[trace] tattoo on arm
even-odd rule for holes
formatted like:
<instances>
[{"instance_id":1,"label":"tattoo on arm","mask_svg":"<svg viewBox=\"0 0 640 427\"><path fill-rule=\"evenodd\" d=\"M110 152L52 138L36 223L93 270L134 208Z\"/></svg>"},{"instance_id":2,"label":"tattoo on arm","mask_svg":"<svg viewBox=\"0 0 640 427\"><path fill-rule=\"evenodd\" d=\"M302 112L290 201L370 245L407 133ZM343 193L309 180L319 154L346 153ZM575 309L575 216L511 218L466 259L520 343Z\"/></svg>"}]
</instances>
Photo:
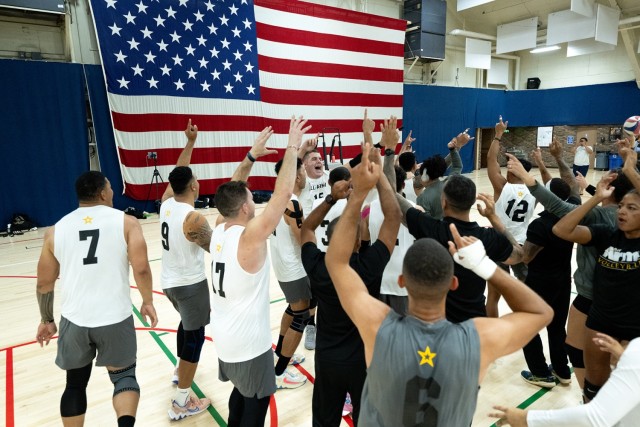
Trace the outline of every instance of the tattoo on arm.
<instances>
[{"instance_id":1,"label":"tattoo on arm","mask_svg":"<svg viewBox=\"0 0 640 427\"><path fill-rule=\"evenodd\" d=\"M46 321L50 321L54 320L53 309L54 296L54 292L53 291L43 294L37 291L37 298L41 316L41 320Z\"/></svg>"},{"instance_id":2,"label":"tattoo on arm","mask_svg":"<svg viewBox=\"0 0 640 427\"><path fill-rule=\"evenodd\" d=\"M189 215L186 220L193 223L189 225L189 229L186 234L187 239L197 244L206 251L209 252L210 243L212 234L212 230L206 218L200 215Z\"/></svg>"}]
</instances>

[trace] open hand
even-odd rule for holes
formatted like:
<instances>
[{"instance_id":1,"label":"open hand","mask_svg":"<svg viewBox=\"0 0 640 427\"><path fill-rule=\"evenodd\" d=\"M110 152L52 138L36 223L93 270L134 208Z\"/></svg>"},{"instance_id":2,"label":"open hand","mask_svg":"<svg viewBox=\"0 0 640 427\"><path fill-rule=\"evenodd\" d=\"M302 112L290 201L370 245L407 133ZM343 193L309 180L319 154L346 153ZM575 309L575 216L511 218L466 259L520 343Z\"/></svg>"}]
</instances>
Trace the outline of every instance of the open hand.
<instances>
[{"instance_id":1,"label":"open hand","mask_svg":"<svg viewBox=\"0 0 640 427\"><path fill-rule=\"evenodd\" d=\"M273 131L271 125L262 130L256 139L250 151L252 157L256 159L270 154L277 154L277 150L271 149L267 149L266 146L267 140L273 135Z\"/></svg>"},{"instance_id":2,"label":"open hand","mask_svg":"<svg viewBox=\"0 0 640 427\"><path fill-rule=\"evenodd\" d=\"M301 145L302 137L312 126L306 126L307 120L303 118L303 116L298 117L292 116L290 123L289 138L288 145L295 147L299 149Z\"/></svg>"},{"instance_id":3,"label":"open hand","mask_svg":"<svg viewBox=\"0 0 640 427\"><path fill-rule=\"evenodd\" d=\"M361 163L351 170L353 191L362 194L366 194L377 184L381 171L380 165L375 163L371 162L369 158L372 148L370 143L365 143L363 147L362 159Z\"/></svg>"},{"instance_id":4,"label":"open hand","mask_svg":"<svg viewBox=\"0 0 640 427\"><path fill-rule=\"evenodd\" d=\"M389 119L385 119L383 123L380 124L380 128L382 135L381 143L385 148L394 150L399 141L399 136L397 130L397 119L395 116L391 116Z\"/></svg>"}]
</instances>

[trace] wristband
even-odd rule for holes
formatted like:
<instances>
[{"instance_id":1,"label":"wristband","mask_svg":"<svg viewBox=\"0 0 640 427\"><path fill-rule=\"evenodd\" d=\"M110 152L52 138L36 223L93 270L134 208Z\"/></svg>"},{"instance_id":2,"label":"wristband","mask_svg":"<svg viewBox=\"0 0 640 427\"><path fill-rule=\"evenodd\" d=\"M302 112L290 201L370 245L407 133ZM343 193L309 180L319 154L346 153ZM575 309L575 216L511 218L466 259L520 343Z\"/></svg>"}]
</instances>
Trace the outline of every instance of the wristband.
<instances>
[{"instance_id":1,"label":"wristband","mask_svg":"<svg viewBox=\"0 0 640 427\"><path fill-rule=\"evenodd\" d=\"M501 142L501 138L497 137L492 138L495 140L499 140L497 141Z\"/></svg>"},{"instance_id":2,"label":"wristband","mask_svg":"<svg viewBox=\"0 0 640 427\"><path fill-rule=\"evenodd\" d=\"M388 148L386 149L385 150L385 156L390 156L395 154L395 151L389 148Z\"/></svg>"},{"instance_id":3,"label":"wristband","mask_svg":"<svg viewBox=\"0 0 640 427\"><path fill-rule=\"evenodd\" d=\"M252 156L249 150L246 155L247 159L249 159L252 163L256 161L257 159Z\"/></svg>"},{"instance_id":4,"label":"wristband","mask_svg":"<svg viewBox=\"0 0 640 427\"><path fill-rule=\"evenodd\" d=\"M41 320L41 324L45 324L44 325L51 323L54 323L54 320Z\"/></svg>"},{"instance_id":5,"label":"wristband","mask_svg":"<svg viewBox=\"0 0 640 427\"><path fill-rule=\"evenodd\" d=\"M485 256L478 265L474 268L472 270L475 274L479 276L485 280L489 280L494 274L497 268L497 264L493 261L487 256Z\"/></svg>"}]
</instances>

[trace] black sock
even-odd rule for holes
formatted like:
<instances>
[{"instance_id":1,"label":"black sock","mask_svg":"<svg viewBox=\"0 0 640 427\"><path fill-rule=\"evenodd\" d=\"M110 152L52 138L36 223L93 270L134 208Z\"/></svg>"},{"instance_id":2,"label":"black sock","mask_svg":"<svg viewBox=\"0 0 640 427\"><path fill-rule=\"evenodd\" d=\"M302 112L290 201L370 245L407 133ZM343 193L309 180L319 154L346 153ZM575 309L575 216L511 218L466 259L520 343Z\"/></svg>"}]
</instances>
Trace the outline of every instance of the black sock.
<instances>
[{"instance_id":1,"label":"black sock","mask_svg":"<svg viewBox=\"0 0 640 427\"><path fill-rule=\"evenodd\" d=\"M284 337L284 335L279 335L278 342L275 350L275 354L279 357L281 356L281 351L283 343Z\"/></svg>"},{"instance_id":2,"label":"black sock","mask_svg":"<svg viewBox=\"0 0 640 427\"><path fill-rule=\"evenodd\" d=\"M133 427L135 423L135 417L127 415L118 418L118 427Z\"/></svg>"},{"instance_id":3,"label":"black sock","mask_svg":"<svg viewBox=\"0 0 640 427\"><path fill-rule=\"evenodd\" d=\"M291 360L291 357L280 356L277 363L275 367L275 374L278 376L283 374L288 365L290 360Z\"/></svg>"}]
</instances>

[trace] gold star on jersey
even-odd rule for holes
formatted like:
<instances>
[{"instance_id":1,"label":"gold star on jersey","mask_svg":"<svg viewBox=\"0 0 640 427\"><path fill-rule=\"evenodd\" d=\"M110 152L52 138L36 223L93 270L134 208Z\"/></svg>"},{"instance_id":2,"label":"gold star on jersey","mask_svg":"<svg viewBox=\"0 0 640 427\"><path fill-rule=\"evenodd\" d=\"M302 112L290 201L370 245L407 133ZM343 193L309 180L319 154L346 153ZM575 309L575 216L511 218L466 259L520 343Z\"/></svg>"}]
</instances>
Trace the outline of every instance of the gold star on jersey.
<instances>
[{"instance_id":1,"label":"gold star on jersey","mask_svg":"<svg viewBox=\"0 0 640 427\"><path fill-rule=\"evenodd\" d=\"M426 351L422 351L418 350L417 352L421 357L420 365L427 364L428 364L432 367L434 367L434 358L436 357L437 353L430 352L432 351L428 345L425 350Z\"/></svg>"},{"instance_id":2,"label":"gold star on jersey","mask_svg":"<svg viewBox=\"0 0 640 427\"><path fill-rule=\"evenodd\" d=\"M93 218L89 216L86 216L83 220L85 224L92 224Z\"/></svg>"},{"instance_id":3,"label":"gold star on jersey","mask_svg":"<svg viewBox=\"0 0 640 427\"><path fill-rule=\"evenodd\" d=\"M222 246L219 244L217 244L216 247L216 251L217 253L221 252Z\"/></svg>"}]
</instances>

